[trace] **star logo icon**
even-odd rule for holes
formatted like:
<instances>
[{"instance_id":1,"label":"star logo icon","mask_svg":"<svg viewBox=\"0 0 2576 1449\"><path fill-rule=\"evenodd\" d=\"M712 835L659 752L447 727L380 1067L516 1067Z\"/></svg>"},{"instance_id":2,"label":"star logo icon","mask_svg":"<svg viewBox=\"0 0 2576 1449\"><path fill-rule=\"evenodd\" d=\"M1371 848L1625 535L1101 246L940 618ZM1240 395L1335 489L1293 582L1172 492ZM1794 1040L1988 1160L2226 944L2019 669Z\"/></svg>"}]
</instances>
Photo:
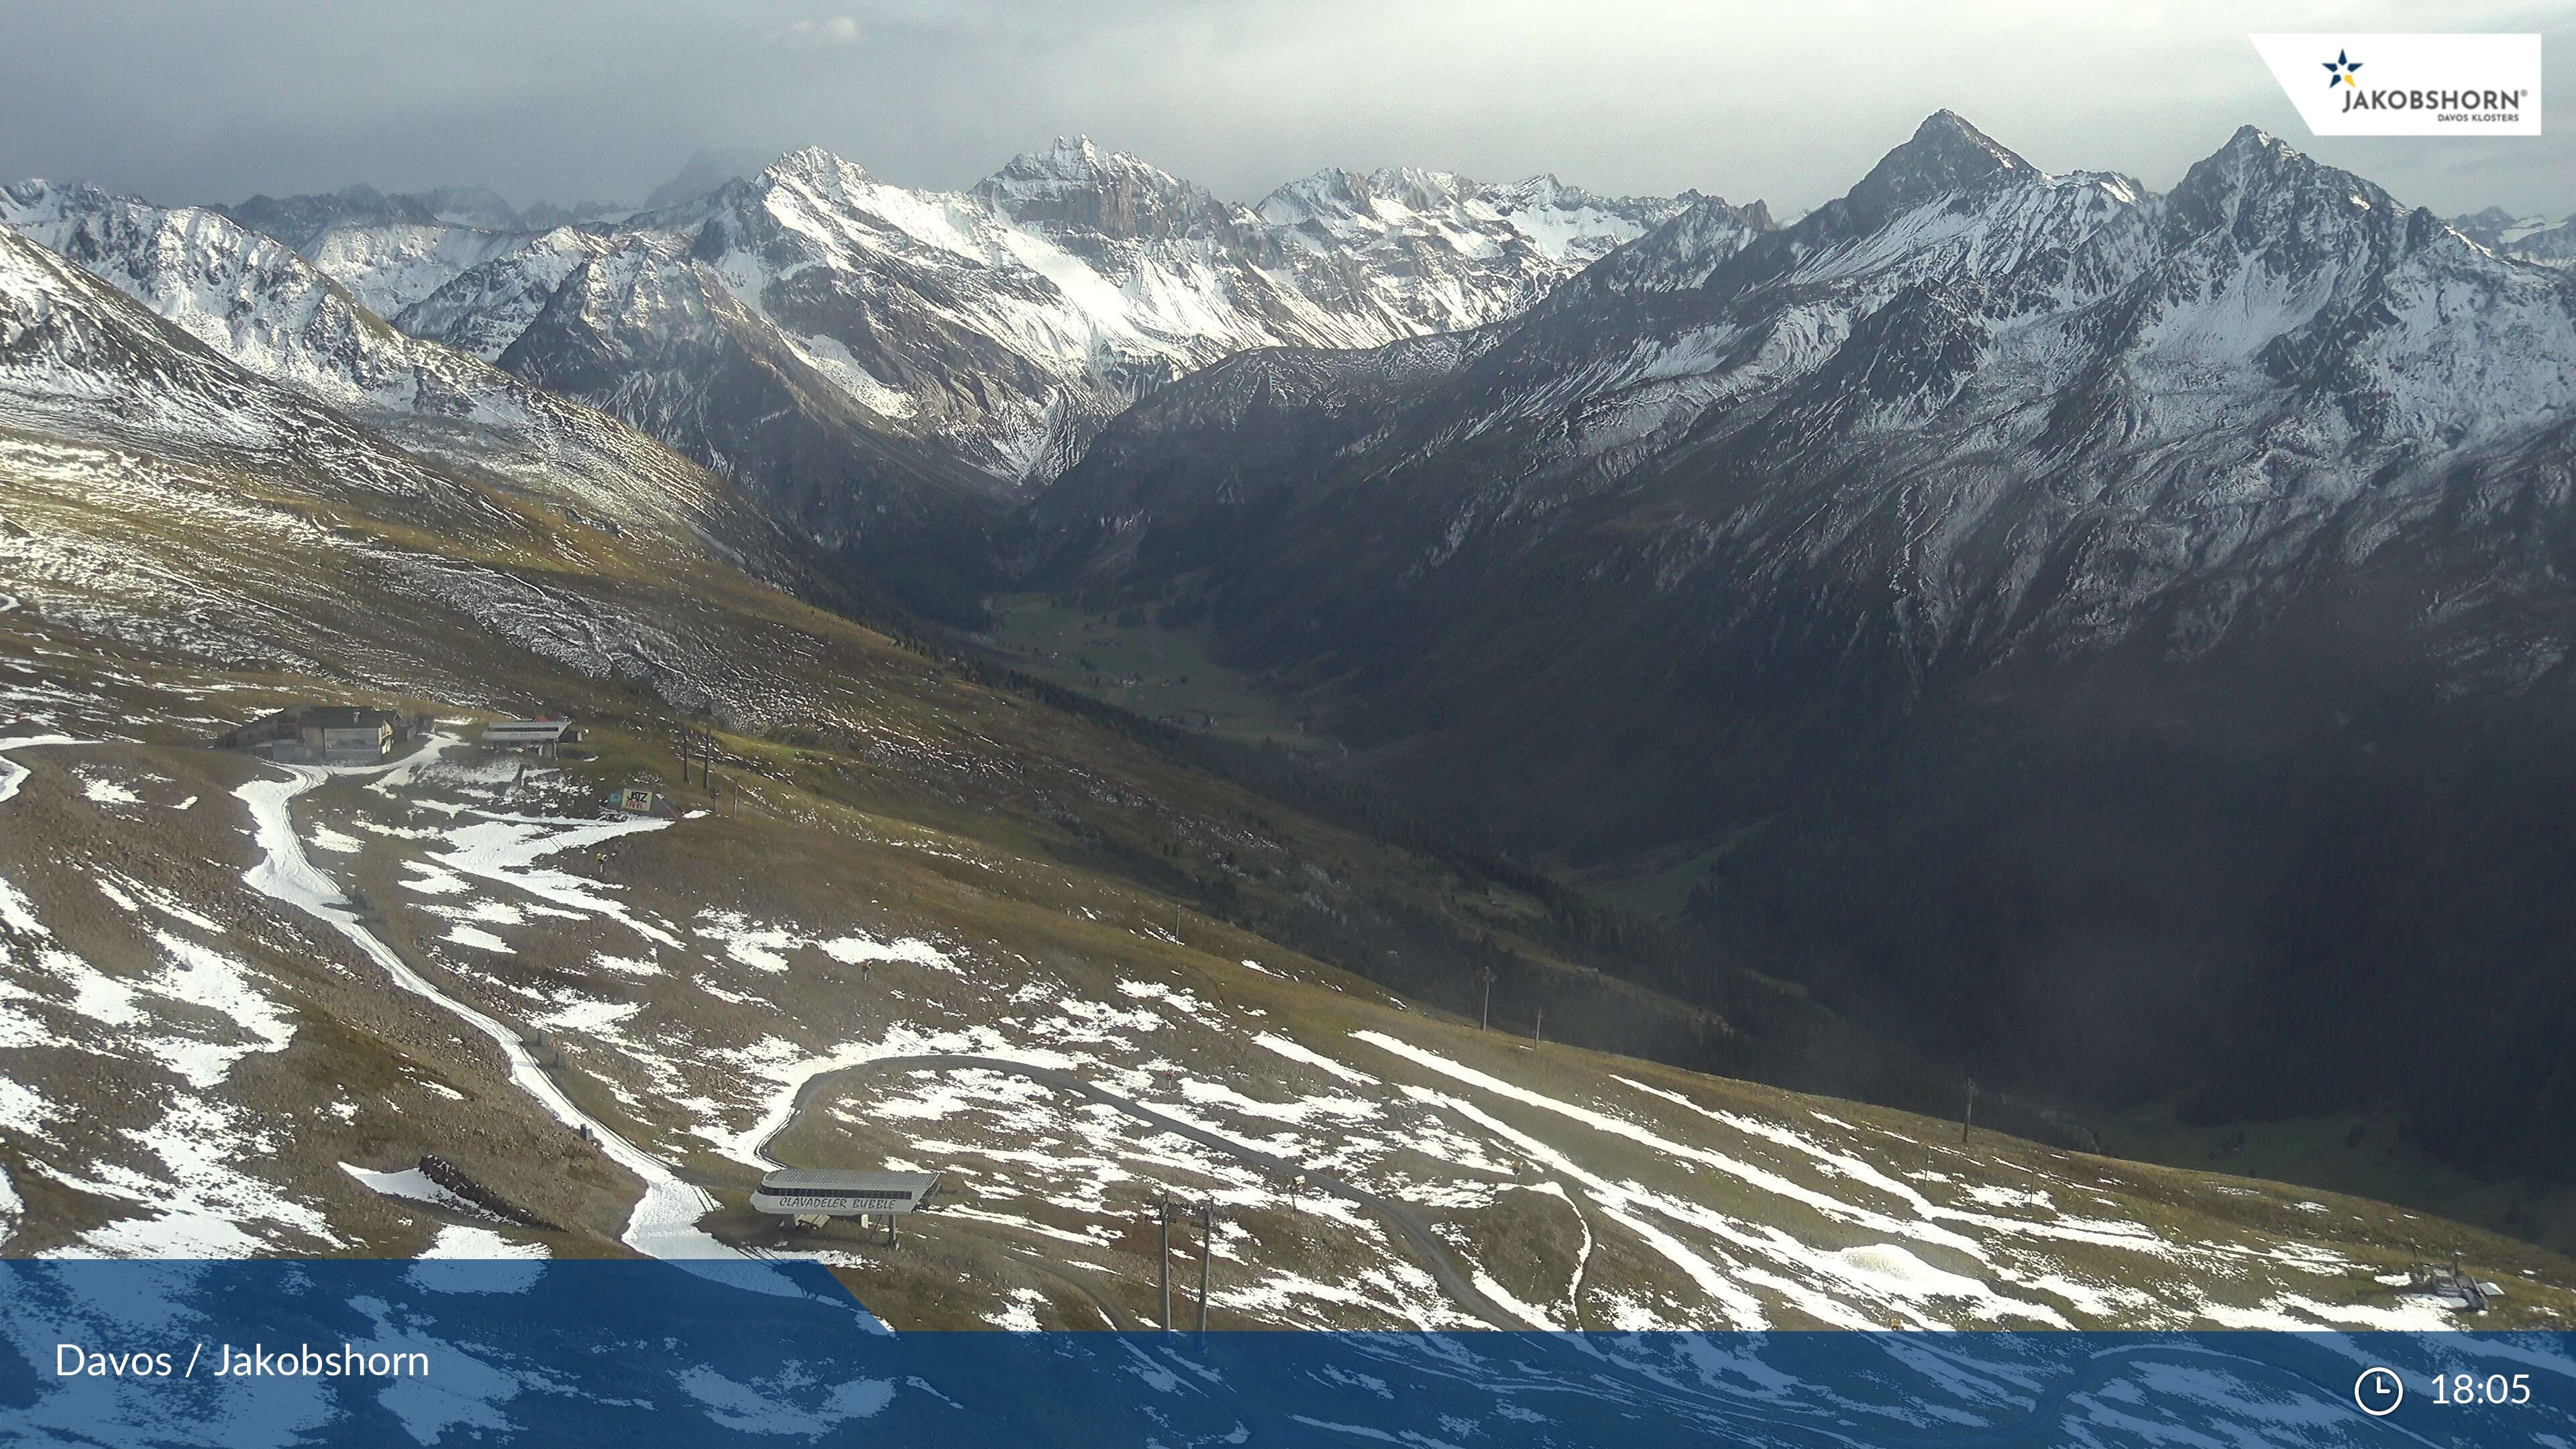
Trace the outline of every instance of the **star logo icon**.
<instances>
[{"instance_id":1,"label":"star logo icon","mask_svg":"<svg viewBox=\"0 0 2576 1449\"><path fill-rule=\"evenodd\" d=\"M2362 68L2362 63L2350 61L2346 52L2339 50L2336 61L2324 63L2324 67L2329 73L2329 88L2342 85L2357 89L2357 82L2352 74Z\"/></svg>"}]
</instances>

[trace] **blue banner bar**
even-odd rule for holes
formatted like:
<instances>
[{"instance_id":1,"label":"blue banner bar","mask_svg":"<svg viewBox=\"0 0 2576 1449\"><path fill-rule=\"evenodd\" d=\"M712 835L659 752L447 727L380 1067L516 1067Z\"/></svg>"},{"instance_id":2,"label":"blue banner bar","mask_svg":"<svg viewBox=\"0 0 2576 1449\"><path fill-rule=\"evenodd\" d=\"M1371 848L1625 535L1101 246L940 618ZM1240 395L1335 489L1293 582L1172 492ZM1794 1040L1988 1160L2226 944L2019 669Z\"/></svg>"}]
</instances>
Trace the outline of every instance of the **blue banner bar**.
<instances>
[{"instance_id":1,"label":"blue banner bar","mask_svg":"<svg viewBox=\"0 0 2576 1449\"><path fill-rule=\"evenodd\" d=\"M1220 1333L1216 1334L890 1333L817 1264L483 1261L120 1262L0 1261L0 1443L67 1446L754 1445L982 1446L1263 1445L1544 1446L1781 1445L2576 1446L2576 1334L2366 1333Z\"/></svg>"}]
</instances>

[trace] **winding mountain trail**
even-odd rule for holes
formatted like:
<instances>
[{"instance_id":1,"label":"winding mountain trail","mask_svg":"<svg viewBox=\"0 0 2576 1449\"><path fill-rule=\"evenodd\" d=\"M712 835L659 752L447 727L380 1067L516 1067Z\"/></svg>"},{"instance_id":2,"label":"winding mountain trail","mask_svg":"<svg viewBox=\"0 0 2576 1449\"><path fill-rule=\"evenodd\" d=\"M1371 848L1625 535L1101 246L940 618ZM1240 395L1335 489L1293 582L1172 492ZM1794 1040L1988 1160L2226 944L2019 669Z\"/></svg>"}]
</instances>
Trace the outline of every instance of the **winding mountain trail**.
<instances>
[{"instance_id":1,"label":"winding mountain trail","mask_svg":"<svg viewBox=\"0 0 2576 1449\"><path fill-rule=\"evenodd\" d=\"M1335 1174L1319 1171L1174 1117L1066 1071L994 1057L958 1053L886 1057L818 1073L799 1086L786 1120L757 1146L756 1155L773 1166L781 1166L770 1149L801 1118L808 1107L837 1078L864 1071L921 1069L940 1070L982 1070L1016 1076L1104 1104L1130 1117L1228 1155L1281 1179L1302 1177L1307 1186L1365 1208L1393 1227L1440 1285L1464 1309L1497 1329L1524 1330L1529 1325L1498 1307L1457 1269L1439 1240L1411 1205L1364 1189Z\"/></svg>"},{"instance_id":2,"label":"winding mountain trail","mask_svg":"<svg viewBox=\"0 0 2576 1449\"><path fill-rule=\"evenodd\" d=\"M746 1255L697 1228L697 1221L717 1206L712 1196L578 1107L539 1066L517 1030L451 996L414 970L397 952L361 923L338 886L312 863L292 825L291 802L335 777L362 777L430 761L457 739L441 734L411 756L379 766L349 767L281 766L287 777L253 779L233 792L251 811L263 859L242 875L250 888L298 909L345 936L404 989L426 999L475 1028L502 1050L512 1082L565 1126L591 1133L607 1157L642 1180L646 1190L631 1214L621 1241L647 1256L673 1260L742 1258Z\"/></svg>"}]
</instances>

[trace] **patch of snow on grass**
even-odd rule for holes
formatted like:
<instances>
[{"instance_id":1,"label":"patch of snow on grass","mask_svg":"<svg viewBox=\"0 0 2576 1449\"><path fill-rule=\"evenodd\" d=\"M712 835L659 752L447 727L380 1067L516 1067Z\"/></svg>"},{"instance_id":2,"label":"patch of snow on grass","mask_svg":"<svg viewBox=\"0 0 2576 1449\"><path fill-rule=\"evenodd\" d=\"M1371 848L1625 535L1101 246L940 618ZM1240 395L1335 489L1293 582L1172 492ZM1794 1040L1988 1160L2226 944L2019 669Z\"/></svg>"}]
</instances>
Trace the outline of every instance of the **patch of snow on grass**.
<instances>
[{"instance_id":1,"label":"patch of snow on grass","mask_svg":"<svg viewBox=\"0 0 2576 1449\"><path fill-rule=\"evenodd\" d=\"M534 1017L535 1024L549 1031L601 1032L613 1028L642 1010L643 1003L600 1000L576 999L558 1010Z\"/></svg>"},{"instance_id":2,"label":"patch of snow on grass","mask_svg":"<svg viewBox=\"0 0 2576 1449\"><path fill-rule=\"evenodd\" d=\"M342 1161L340 1166L344 1172L380 1195L417 1202L441 1210L479 1218L490 1216L483 1209L431 1179L417 1167L396 1171L369 1170Z\"/></svg>"},{"instance_id":3,"label":"patch of snow on grass","mask_svg":"<svg viewBox=\"0 0 2576 1449\"><path fill-rule=\"evenodd\" d=\"M151 1211L90 1230L60 1256L237 1258L266 1254L304 1242L343 1246L321 1213L286 1196L279 1188L243 1172L237 1164L270 1157L274 1143L241 1130L239 1110L182 1092L174 1096L162 1118L149 1128L128 1129L122 1134L146 1150L160 1164L157 1176L118 1163L100 1162L92 1167L107 1195L143 1205Z\"/></svg>"},{"instance_id":4,"label":"patch of snow on grass","mask_svg":"<svg viewBox=\"0 0 2576 1449\"><path fill-rule=\"evenodd\" d=\"M404 888L420 894L433 896L462 893L471 889L470 885L460 876L417 861L406 863L407 868L416 873L418 878L401 882Z\"/></svg>"},{"instance_id":5,"label":"patch of snow on grass","mask_svg":"<svg viewBox=\"0 0 2576 1449\"><path fill-rule=\"evenodd\" d=\"M1040 1332L1044 1326L1036 1311L1047 1302L1043 1294L1032 1288L1019 1288L1011 1291L1008 1300L999 1309L984 1316L985 1321L1006 1332Z\"/></svg>"},{"instance_id":6,"label":"patch of snow on grass","mask_svg":"<svg viewBox=\"0 0 2576 1449\"><path fill-rule=\"evenodd\" d=\"M57 745L70 745L81 743L71 736L56 734L0 737L0 804L14 798L30 775L30 769L9 758L9 753L18 749Z\"/></svg>"},{"instance_id":7,"label":"patch of snow on grass","mask_svg":"<svg viewBox=\"0 0 2576 1449\"><path fill-rule=\"evenodd\" d=\"M470 1225L446 1225L441 1227L434 1240L419 1256L423 1259L473 1260L477 1261L546 1259L551 1255L543 1244L515 1242L489 1228Z\"/></svg>"},{"instance_id":8,"label":"patch of snow on grass","mask_svg":"<svg viewBox=\"0 0 2576 1449\"><path fill-rule=\"evenodd\" d=\"M90 771L79 771L83 796L90 803L108 805L134 805L142 803L140 795L125 785L103 775Z\"/></svg>"},{"instance_id":9,"label":"patch of snow on grass","mask_svg":"<svg viewBox=\"0 0 2576 1449\"><path fill-rule=\"evenodd\" d=\"M700 938L720 942L730 960L757 970L776 973L789 969L786 952L810 944L805 938L776 926L756 926L739 912L709 909L701 912L691 932Z\"/></svg>"},{"instance_id":10,"label":"patch of snow on grass","mask_svg":"<svg viewBox=\"0 0 2576 1449\"><path fill-rule=\"evenodd\" d=\"M1250 1038L1252 1043L1278 1055L1318 1069L1355 1085L1382 1085L1377 1078L1308 1048L1284 1036L1269 1032L1261 1032Z\"/></svg>"},{"instance_id":11,"label":"patch of snow on grass","mask_svg":"<svg viewBox=\"0 0 2576 1449\"><path fill-rule=\"evenodd\" d=\"M933 969L954 970L956 965L945 953L921 938L907 937L888 943L882 943L864 935L851 935L820 943L819 948L832 959L845 965L879 962L906 963Z\"/></svg>"},{"instance_id":12,"label":"patch of snow on grass","mask_svg":"<svg viewBox=\"0 0 2576 1449\"><path fill-rule=\"evenodd\" d=\"M670 821L644 818L597 821L492 816L446 833L450 850L430 853L431 861L457 874L500 882L558 906L615 921L659 944L678 948L682 943L669 931L639 918L609 894L618 887L534 863L545 856L594 847L617 837L667 827Z\"/></svg>"},{"instance_id":13,"label":"patch of snow on grass","mask_svg":"<svg viewBox=\"0 0 2576 1449\"><path fill-rule=\"evenodd\" d=\"M291 1043L295 1031L290 1017L252 986L249 968L221 952L163 930L154 937L168 957L168 964L146 984L153 993L221 1015L249 1043L212 1041L199 1038L155 1043L166 1064L196 1088L204 1089L225 1080L235 1062L246 1055L282 1051Z\"/></svg>"},{"instance_id":14,"label":"patch of snow on grass","mask_svg":"<svg viewBox=\"0 0 2576 1449\"><path fill-rule=\"evenodd\" d=\"M1533 1328L1545 1331L1561 1331L1566 1327L1547 1311L1522 1301L1497 1281L1481 1266L1473 1266L1469 1277L1477 1290L1491 1301Z\"/></svg>"}]
</instances>

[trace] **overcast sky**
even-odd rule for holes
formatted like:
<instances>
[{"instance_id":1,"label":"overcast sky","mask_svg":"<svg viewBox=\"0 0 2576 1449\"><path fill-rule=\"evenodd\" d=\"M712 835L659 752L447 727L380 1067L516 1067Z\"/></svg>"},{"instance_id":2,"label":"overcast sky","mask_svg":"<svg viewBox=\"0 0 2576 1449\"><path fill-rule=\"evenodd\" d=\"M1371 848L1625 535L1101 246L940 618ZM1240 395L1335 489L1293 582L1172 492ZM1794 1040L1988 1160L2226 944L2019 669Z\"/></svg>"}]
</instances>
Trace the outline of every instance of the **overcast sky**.
<instances>
[{"instance_id":1,"label":"overcast sky","mask_svg":"<svg viewBox=\"0 0 2576 1449\"><path fill-rule=\"evenodd\" d=\"M2311 139L2245 37L2249 31L2539 30L2547 34L2545 69L2576 85L2576 5L2517 3L2203 3L1935 3L1426 0L819 0L611 4L588 0L228 0L0 0L0 178L81 179L175 203L330 189L363 180L393 191L459 181L489 183L513 201L638 200L700 150L763 154L819 143L901 184L961 187L1060 134L1084 133L1242 201L1325 166L1427 165L1495 180L1546 171L1600 191L1669 193L1688 187L1793 212L1837 195L1932 109L1952 107L2044 169L2122 169L2161 189L2247 121L2447 214L2492 203L2553 216L2576 212L2576 114L2549 115L2544 139Z\"/></svg>"}]
</instances>

